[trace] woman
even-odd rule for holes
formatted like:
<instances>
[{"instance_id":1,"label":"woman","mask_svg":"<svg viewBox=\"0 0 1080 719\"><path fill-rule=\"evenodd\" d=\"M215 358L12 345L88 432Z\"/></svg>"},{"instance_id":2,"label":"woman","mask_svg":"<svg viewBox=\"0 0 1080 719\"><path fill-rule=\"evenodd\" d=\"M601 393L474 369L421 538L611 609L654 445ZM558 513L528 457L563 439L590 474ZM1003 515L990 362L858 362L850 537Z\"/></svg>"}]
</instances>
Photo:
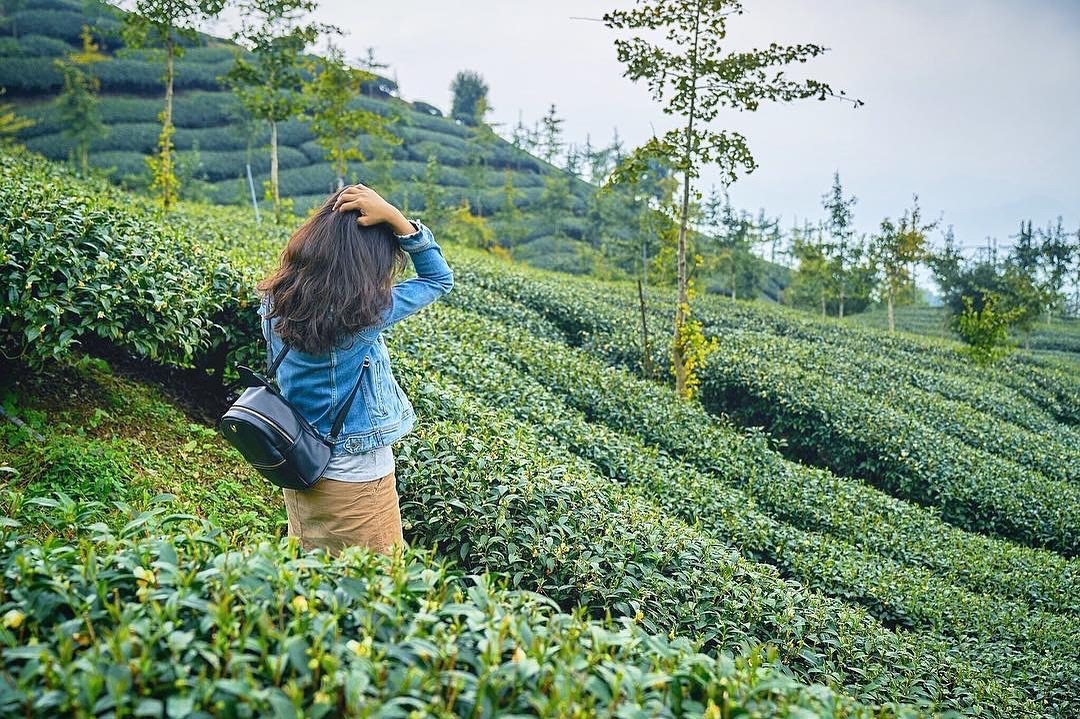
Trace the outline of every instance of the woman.
<instances>
[{"instance_id":1,"label":"woman","mask_svg":"<svg viewBox=\"0 0 1080 719\"><path fill-rule=\"evenodd\" d=\"M279 269L256 286L264 298L259 310L270 356L276 356L286 342L292 347L277 370L277 383L284 397L324 436L329 435L332 420L362 372L361 385L333 447L331 461L317 485L305 490L283 490L288 517L288 534L299 538L305 549L321 547L336 555L345 545L362 545L388 554L394 545L404 545L391 444L411 430L415 420L413 407L394 379L382 331L451 291L454 276L430 230L419 221L411 221L368 186L348 186L330 196L318 211L293 233L282 253ZM394 284L395 277L407 267L406 254L410 255L418 277Z\"/></svg>"}]
</instances>

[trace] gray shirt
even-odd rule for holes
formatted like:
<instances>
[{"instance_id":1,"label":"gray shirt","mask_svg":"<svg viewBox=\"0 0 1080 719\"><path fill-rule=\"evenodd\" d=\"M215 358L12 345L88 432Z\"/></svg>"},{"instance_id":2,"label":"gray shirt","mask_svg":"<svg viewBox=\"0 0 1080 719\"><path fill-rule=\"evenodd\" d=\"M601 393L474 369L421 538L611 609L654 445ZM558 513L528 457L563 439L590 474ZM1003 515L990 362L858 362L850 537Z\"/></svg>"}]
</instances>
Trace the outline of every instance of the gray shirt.
<instances>
[{"instance_id":1,"label":"gray shirt","mask_svg":"<svg viewBox=\"0 0 1080 719\"><path fill-rule=\"evenodd\" d=\"M332 457L322 476L326 478L347 482L362 482L376 480L391 473L395 468L395 461L391 445L387 445L368 452L353 454L344 454Z\"/></svg>"}]
</instances>

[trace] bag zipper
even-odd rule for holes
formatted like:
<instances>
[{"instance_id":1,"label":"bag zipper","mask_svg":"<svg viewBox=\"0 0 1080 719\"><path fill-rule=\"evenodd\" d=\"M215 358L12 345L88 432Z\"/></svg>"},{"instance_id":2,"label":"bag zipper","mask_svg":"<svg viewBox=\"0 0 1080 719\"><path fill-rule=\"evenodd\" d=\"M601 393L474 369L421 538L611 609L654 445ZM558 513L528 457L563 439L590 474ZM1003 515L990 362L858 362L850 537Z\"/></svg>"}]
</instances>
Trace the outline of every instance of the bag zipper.
<instances>
[{"instance_id":1,"label":"bag zipper","mask_svg":"<svg viewBox=\"0 0 1080 719\"><path fill-rule=\"evenodd\" d=\"M286 462L286 459L283 458L282 460L276 463L267 465L268 464L261 464L253 462L250 462L254 467L264 469L272 469L278 467Z\"/></svg>"},{"instance_id":2,"label":"bag zipper","mask_svg":"<svg viewBox=\"0 0 1080 719\"><path fill-rule=\"evenodd\" d=\"M241 405L235 405L231 409L242 411L258 417L274 428L284 439L291 443L293 440L284 429L275 421L263 414L257 411Z\"/></svg>"}]
</instances>

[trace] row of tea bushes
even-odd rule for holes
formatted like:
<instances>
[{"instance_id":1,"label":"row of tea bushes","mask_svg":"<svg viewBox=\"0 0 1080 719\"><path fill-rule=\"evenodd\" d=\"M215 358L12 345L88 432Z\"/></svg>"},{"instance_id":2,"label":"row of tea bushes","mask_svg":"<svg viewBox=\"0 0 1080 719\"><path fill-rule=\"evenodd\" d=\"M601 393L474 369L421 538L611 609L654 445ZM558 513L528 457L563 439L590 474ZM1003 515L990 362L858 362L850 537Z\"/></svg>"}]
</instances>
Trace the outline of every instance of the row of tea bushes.
<instances>
[{"instance_id":1,"label":"row of tea bushes","mask_svg":"<svg viewBox=\"0 0 1080 719\"><path fill-rule=\"evenodd\" d=\"M861 507L879 504L872 493L867 497L854 495L850 511L843 511L845 504L826 513L827 504L815 505L805 498L786 511L793 514L803 510L805 514L799 521L818 528L824 522L845 537L854 537L879 551L909 563L919 563L961 576L978 590L1000 586L1003 580L994 578L1007 576L1008 592L1041 606L1058 609L1064 600L1061 593L1049 588L1038 578L1046 562L1043 557L1022 560L1011 551L1003 556L998 544L988 543L977 552L963 551L973 540L958 533L949 532L935 523L907 516L914 510L908 509L898 515L893 507L883 507L877 528L872 532L864 521ZM163 237L196 237L230 252L237 263L255 265L264 270L274 259L288 233L286 228L240 220L233 209L190 205L170 218L170 232ZM24 175L28 185L35 185L30 195L53 183L63 184L65 194L78 193L81 186L62 173L58 176L40 175L41 168L26 162L14 166L4 165L12 174ZM232 324L222 323L233 334L238 351L252 344L259 334L250 307L238 308ZM106 227L115 214L129 212L130 196L117 194L114 198L101 188L100 201L115 209L124 204L123 211L102 213L95 221ZM551 308L529 309L533 330L552 335L551 321L542 318ZM41 338L35 345L50 352L64 346L62 330L57 336ZM483 289L463 271L454 298L467 299L465 288ZM500 306L489 290L485 296L470 300L473 307L495 308ZM217 296L245 297L246 287L239 291L218 293ZM521 314L525 306L515 303L506 319ZM87 308L93 315L102 310L100 304ZM180 267L190 267L190 259L185 258ZM151 334L161 328L154 326L144 331ZM251 355L250 361L259 362L261 355ZM508 277L518 272L503 270ZM37 163L53 172L55 168ZM137 326L142 329L146 322L140 321ZM127 331L135 336L134 326Z\"/></svg>"},{"instance_id":2,"label":"row of tea bushes","mask_svg":"<svg viewBox=\"0 0 1080 719\"><path fill-rule=\"evenodd\" d=\"M711 593L696 596L693 606L677 611L673 608L679 603L678 597L686 598L686 594L680 591L677 583L663 582L660 577L648 572L635 583L634 575L610 566L594 567L597 554L593 552L579 563L570 564L573 556L568 556L564 545L543 543L537 545L539 556L531 560L504 556L502 545L494 545L492 550L497 556L491 559L489 569L494 572L502 571L513 564L529 568L527 572L513 576L515 585L527 588L544 588L545 592L558 598L567 610L577 607L581 593L588 598L587 606L591 613L600 617L613 609L596 590L595 586L607 587L619 599L630 602L636 597L643 597L647 604L637 621L644 626L653 627L658 620L666 631L688 624L694 619L693 607L703 605L701 596L715 596ZM415 492L422 492L438 497L438 501L412 502L409 491L403 489L407 539L429 545L421 533L444 533L448 528L439 526L440 517L432 512L432 508L447 510L446 517L458 522L469 507L485 503L483 495L448 491L447 487L461 480L464 472L473 472L465 463L478 458L481 471L476 477L485 492L506 482L499 468L513 465L497 461L485 461L484 451L469 447L467 454L460 451L448 453L437 461L425 462L414 471L399 462L399 477L404 485L412 486ZM424 453L424 448L434 443L445 447L448 442L458 442L463 435L472 442L491 436L507 436L502 424L490 430L482 414L469 414L468 425L464 428L459 421L428 421L428 414L424 412L417 433L406 437L399 447L399 459ZM232 504L226 498L237 490L225 485L235 485L235 481L216 481L208 483L201 492L180 477L187 471L186 465L183 471L177 471L175 479L186 486L176 486L177 495L184 498L181 509L203 514L209 506L223 507ZM491 516L482 516L473 520L477 523L463 529L446 541L459 544L447 544L444 549L455 558L459 556L461 539L483 542L483 533L489 531ZM754 654L753 641L730 620L725 619L723 626L717 629L735 637L730 645L741 655ZM426 380L422 386L413 397L428 397L427 401L441 402L454 393L439 385ZM258 533L230 518L227 524L237 533L232 540L246 546L257 540ZM240 487L239 491L247 490L269 502L276 501L266 490L265 482L249 470L250 479L246 482L241 478L241 484L251 483L250 487ZM173 474L159 462L153 464L159 469L152 480L159 491L172 491ZM503 521L516 528L528 528L533 519L526 507L521 514L512 513ZM154 420L147 423L156 437L171 437L168 431L154 426L159 420L168 423L169 419ZM505 488L499 495L509 499L513 491L521 491L515 478L508 482L517 488ZM123 517L110 516L104 520L119 529L126 523ZM174 446L179 456L182 441L166 442L160 447L163 452ZM80 517L88 510L86 501L81 501L72 517ZM98 519L86 520L72 519L73 526L85 528ZM727 549L718 544L712 544L713 550L705 546L701 551L726 553ZM121 400L120 404L135 407L143 404L132 396L127 401ZM760 616L760 610L744 611L735 618ZM761 595L755 591L751 596L740 590L740 603ZM125 436L129 430L125 420L114 428ZM507 536L507 540L516 540L520 551L522 535L518 532ZM123 481L124 491L146 482ZM565 475L565 468L555 467L554 481ZM775 599L767 600L766 610L780 606ZM71 449L76 452L81 430L79 435L72 437ZM631 560L644 569L652 560ZM554 469L546 463L536 469L539 473ZM583 510L592 517L595 510L591 504ZM231 449L238 467L242 467L242 460ZM473 562L485 561L482 555L471 557ZM682 619L678 624L671 624L673 615ZM771 583L774 575L766 573L766 581ZM211 433L217 444L223 444L222 440ZM624 540L619 551L624 551L628 543ZM521 457L526 466L530 464L528 457ZM16 509L12 516L25 516ZM643 505L639 502L630 504L641 509ZM634 588L645 586L644 594ZM796 643L800 646L816 638ZM707 581L718 582L715 575ZM0 496L0 504L9 504ZM602 576L595 576L598 569L603 572ZM750 643L745 651L743 640ZM138 427L145 420L132 423ZM611 521L617 523L618 517L610 517ZM579 580L576 573L584 574L583 578ZM72 534L64 530L65 535L73 538ZM52 473L64 471L58 467ZM626 612L627 617L633 614L631 610ZM832 651L826 643L825 651ZM105 494L111 499L115 494ZM758 627L764 620L758 619ZM788 632L780 636L792 636ZM178 456L178 464L183 460ZM773 591L783 587L773 587Z\"/></svg>"},{"instance_id":3,"label":"row of tea bushes","mask_svg":"<svg viewBox=\"0 0 1080 719\"><path fill-rule=\"evenodd\" d=\"M860 483L788 462L764 444L737 432L695 406L673 402L669 393L649 383L613 373L594 376L591 382L569 380L566 387L574 389L573 402L584 408L610 407L619 428L633 432L644 432L643 437L708 471L722 471L723 478L753 491L755 501L782 520L813 531L823 531L914 567L925 566L938 575L982 593L1000 593L1055 612L1080 612L1080 572L1075 563L1052 553L970 533L943 523L933 511L892 498ZM479 304L458 289L476 287L461 262L454 260L457 285L446 301L463 309L506 321L512 316L503 306L520 306L504 297L501 303L489 292ZM745 461L733 466L730 456L747 457ZM606 392L603 402L597 392Z\"/></svg>"},{"instance_id":4,"label":"row of tea bushes","mask_svg":"<svg viewBox=\"0 0 1080 719\"><path fill-rule=\"evenodd\" d=\"M1080 375L1045 366L1040 354L1016 353L989 367L980 367L959 351L960 344L930 338L920 339L850 326L835 320L825 321L781 308L735 304L714 298L704 298L697 312L709 328L716 333L748 327L775 334L822 342L851 350L858 357L865 353L890 355L895 358L897 366L895 374L903 377L903 367L923 367L963 380L981 390L996 386L1014 389L1061 422L1073 426L1080 425ZM981 408L991 413L996 413L992 402ZM975 401L979 391L972 391L968 401ZM888 375L880 375L881 380L888 381ZM1000 408L1008 412L1007 405Z\"/></svg>"},{"instance_id":5,"label":"row of tea bushes","mask_svg":"<svg viewBox=\"0 0 1080 719\"><path fill-rule=\"evenodd\" d=\"M949 641L928 636L898 635L881 627L866 611L824 598L780 577L774 568L745 561L725 544L678 520L655 504L599 475L588 463L558 447L527 425L457 389L452 382L406 355L395 356L395 372L421 417L436 426L423 428L421 441L402 443L397 458L402 507L408 523L406 538L460 561L468 571L507 573L513 586L546 594L566 609L583 605L593 615L635 617L649 632L670 632L703 641L706 651L737 650L746 644L772 644L800 681L827 683L863 702L937 702L943 707L975 712L1008 706L1010 711L1048 712L1007 679L971 662Z\"/></svg>"},{"instance_id":6,"label":"row of tea bushes","mask_svg":"<svg viewBox=\"0 0 1080 719\"><path fill-rule=\"evenodd\" d=\"M253 290L250 275L234 268L220 250L165 218L156 217L148 202L88 182L77 182L65 172L27 152L10 151L0 156L0 281L8 289L0 299L0 339L11 356L22 354L28 358L61 357L79 340L91 335L107 340L137 355L182 366L202 366L222 371L228 359L245 361L258 332L257 317L251 317Z\"/></svg>"},{"instance_id":7,"label":"row of tea bushes","mask_svg":"<svg viewBox=\"0 0 1080 719\"><path fill-rule=\"evenodd\" d=\"M1080 550L1080 484L1044 477L1009 460L969 446L935 429L932 423L858 391L840 377L805 370L798 363L798 354L779 354L778 343L767 337L731 334L710 358L703 373L702 402L713 411L730 411L763 423L773 432L785 437L794 452L846 475L863 478L893 494L938 508L946 521L965 528L1051 549L1071 558Z\"/></svg>"},{"instance_id":8,"label":"row of tea bushes","mask_svg":"<svg viewBox=\"0 0 1080 719\"><path fill-rule=\"evenodd\" d=\"M898 496L939 507L947 520L972 531L995 534L1036 546L1044 546L1072 557L1080 544L1080 521L1073 515L1080 510L1080 502L1063 502L1059 499L1080 493L1075 485L1018 472L1011 461L978 452L929 429L910 416L865 398L846 384L783 383L727 393L726 381L752 360L792 372L797 371L797 357L760 356L773 348L754 346L753 337L768 338L768 333L729 332L702 372L703 400L710 409L723 410L751 397L758 401L754 408L793 443L800 441L838 473L870 478ZM582 344L616 362L632 362L640 353L632 312L615 310L581 286L568 288L521 273L513 275L476 265L466 270L474 280L542 312L562 329L572 344ZM806 392L830 404L817 415L795 415L780 427L777 420L795 403L804 406L797 393ZM819 345L820 353L834 350L829 345ZM664 351L662 347L656 353L662 367Z\"/></svg>"},{"instance_id":9,"label":"row of tea bushes","mask_svg":"<svg viewBox=\"0 0 1080 719\"><path fill-rule=\"evenodd\" d=\"M1012 339L1022 347L1027 347L1032 350L1061 351L1080 355L1080 321L1074 318L1070 319L1055 318L1049 322L1039 321L1029 336L1016 332ZM895 323L898 330L915 334L945 337L951 337L952 333L948 326L948 316L946 310L940 307L901 307L895 309ZM856 324L883 329L888 327L887 314L883 311L871 311L849 316L849 321Z\"/></svg>"},{"instance_id":10,"label":"row of tea bushes","mask_svg":"<svg viewBox=\"0 0 1080 719\"><path fill-rule=\"evenodd\" d=\"M579 352L534 338L526 332L455 311L434 313L428 320L402 328L393 347L428 364L425 371L445 374L492 405L510 407L515 414L590 461L607 476L630 483L650 496L657 504L722 541L734 541L740 549L775 566L807 586L844 601L864 605L886 625L942 633L966 649L971 662L987 664L998 675L1023 679L1032 697L1080 710L1080 685L1071 679L1071 667L1080 654L1080 620L1073 616L1057 616L999 596L975 594L938 577L928 570L906 567L831 536L800 530L773 519L756 508L752 493L672 459L634 438L587 422L585 415L567 405L551 391L569 385L589 386L603 383L611 371Z\"/></svg>"},{"instance_id":11,"label":"row of tea bushes","mask_svg":"<svg viewBox=\"0 0 1080 719\"><path fill-rule=\"evenodd\" d=\"M7 716L308 716L593 716L615 711L622 717L819 716L844 717L917 716L912 709L873 711L820 686L806 687L769 665L764 651L733 659L699 654L689 641L648 634L631 620L614 625L562 613L541 595L507 590L490 576L465 578L424 551L388 558L350 549L337 559L299 552L296 541L262 542L238 550L216 529L160 518L160 508L135 518L116 535L98 525L79 543L36 542L21 535L10 518L0 530L0 615L0 714Z\"/></svg>"},{"instance_id":12,"label":"row of tea bushes","mask_svg":"<svg viewBox=\"0 0 1080 719\"><path fill-rule=\"evenodd\" d=\"M1036 432L1067 432L1080 437L1072 425L1080 424L1080 409L1073 418L1071 407L1080 408L1080 381L1041 356L1017 355L999 367L980 369L956 351L957 344L913 340L808 317L800 313L760 303L750 304L705 296L695 301L694 312L703 322L707 333L722 339L729 334L749 331L823 344L857 368L872 360L882 363L885 370L875 373L871 381L891 387L915 386L966 403L983 412ZM560 319L574 345L589 343L619 362L639 369L641 365L639 301L635 290L628 286L585 279L571 287L563 287L549 276L520 269L510 272L482 258L469 256L466 269L476 281L503 288L506 294L546 309L553 319ZM658 366L668 373L666 330L671 322L672 293L668 290L646 290L647 314ZM612 335L624 340L619 344L605 340Z\"/></svg>"},{"instance_id":13,"label":"row of tea bushes","mask_svg":"<svg viewBox=\"0 0 1080 719\"><path fill-rule=\"evenodd\" d=\"M961 442L973 449L984 451L1050 478L1065 481L1080 481L1080 433L1073 428L1059 423L1047 424L1037 430L1032 430L973 407L965 402L952 399L913 383L902 386L878 380L879 374L886 374L888 362L881 356L866 356L857 365L837 359L835 354L825 352L813 342L781 336L744 333L732 336L730 342L759 346L764 353L791 361L796 360L801 371L846 383L851 389L871 399L898 409L930 427L932 431Z\"/></svg>"}]
</instances>

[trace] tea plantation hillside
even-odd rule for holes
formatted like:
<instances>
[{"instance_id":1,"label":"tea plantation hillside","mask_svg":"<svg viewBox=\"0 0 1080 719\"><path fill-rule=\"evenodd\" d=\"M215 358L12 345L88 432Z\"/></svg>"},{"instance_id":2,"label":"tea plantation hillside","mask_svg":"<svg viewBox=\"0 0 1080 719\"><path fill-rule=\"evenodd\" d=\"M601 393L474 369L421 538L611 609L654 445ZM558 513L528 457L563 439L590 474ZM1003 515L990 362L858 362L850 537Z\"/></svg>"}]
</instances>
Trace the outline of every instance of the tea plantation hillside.
<instances>
[{"instance_id":1,"label":"tea plantation hillside","mask_svg":"<svg viewBox=\"0 0 1080 719\"><path fill-rule=\"evenodd\" d=\"M599 250L606 243L639 245L637 207L613 198L601 222L590 204L594 187L492 134L482 143L473 129L441 115L431 104L400 100L395 82L382 77L366 85L366 94L355 99L358 106L391 119L390 131L403 141L393 148L365 136L360 146L367 160L351 163L348 181L368 183L402 207L431 212L430 202L453 208L468 200L473 212L489 217L499 242L518 259L536 266L576 273L619 271ZM90 163L126 187L143 190L149 181L145 157L154 153L161 128L158 117L163 105L163 62L154 50L127 50L120 35L120 11L106 4L66 0L26 0L24 7L11 13L12 23L0 30L0 82L20 115L35 121L18 136L28 148L56 160L66 160L75 145L64 133L54 101L63 79L52 61L80 47L82 26L91 26L109 59L92 67L101 82L100 113L108 133L91 146ZM203 34L195 47L188 47L176 65L174 112L176 154L186 190L212 203L251 205L245 165L250 161L259 198L269 175L269 128L251 125L232 93L218 81L232 66L235 44ZM301 215L336 186L336 175L306 120L280 122L278 132L281 196L291 199ZM789 280L788 269L761 260L763 297L776 299ZM541 209L546 180L555 177L566 179L566 204L562 209ZM501 212L508 206L507 182L522 216L508 222ZM630 250L628 263L641 254Z\"/></svg>"},{"instance_id":2,"label":"tea plantation hillside","mask_svg":"<svg viewBox=\"0 0 1080 719\"><path fill-rule=\"evenodd\" d=\"M7 477L3 491L0 707L18 716L85 712L319 716L346 712L388 715L709 716L916 716L950 711L969 716L1075 716L1080 710L1080 576L1076 556L1080 540L1080 375L1061 362L1020 352L990 370L974 369L949 341L890 336L773 308L708 299L696 311L719 344L702 371L701 403L677 401L666 376L644 376L635 287L541 272L447 243L456 285L447 298L387 332L396 375L417 409L420 425L394 449L410 554L392 561L357 553L337 560L299 553L283 534L281 501L213 429L236 364L264 360L253 285L274 263L289 229L255 225L236 209L191 203L162 218L149 201L101 182L86 182L28 152L6 151L0 155L0 342L4 350L4 412L25 422L0 427ZM653 336L662 336L672 297L658 290L646 297Z\"/></svg>"}]
</instances>

